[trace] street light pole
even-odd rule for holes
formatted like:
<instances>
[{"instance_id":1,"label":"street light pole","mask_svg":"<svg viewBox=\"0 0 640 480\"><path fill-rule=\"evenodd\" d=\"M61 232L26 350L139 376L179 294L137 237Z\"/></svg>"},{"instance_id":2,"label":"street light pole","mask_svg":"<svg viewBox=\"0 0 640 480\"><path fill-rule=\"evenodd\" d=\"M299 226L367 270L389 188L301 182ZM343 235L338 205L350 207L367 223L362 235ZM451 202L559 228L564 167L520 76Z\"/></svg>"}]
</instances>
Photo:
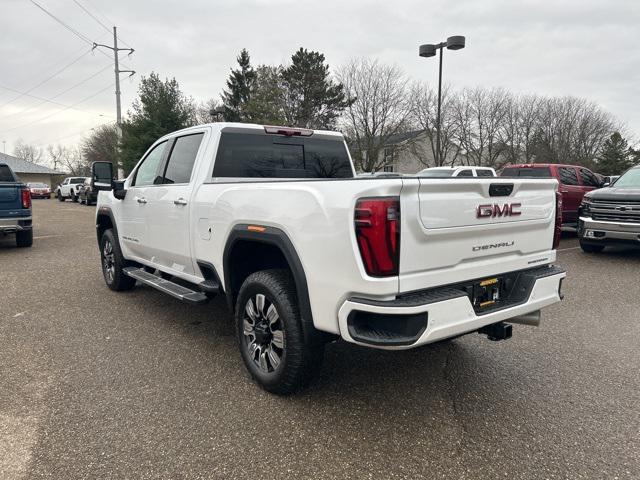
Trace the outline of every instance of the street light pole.
<instances>
[{"instance_id":1,"label":"street light pole","mask_svg":"<svg viewBox=\"0 0 640 480\"><path fill-rule=\"evenodd\" d=\"M465 36L452 36L447 39L447 41L436 44L424 44L419 47L419 56L424 57L430 57L435 56L437 50L439 50L439 64L438 87L437 120L436 118L436 152L435 159L437 166L441 166L442 162L441 153L441 119L442 77L443 51L445 47L450 50L458 50L465 47Z\"/></svg>"}]
</instances>

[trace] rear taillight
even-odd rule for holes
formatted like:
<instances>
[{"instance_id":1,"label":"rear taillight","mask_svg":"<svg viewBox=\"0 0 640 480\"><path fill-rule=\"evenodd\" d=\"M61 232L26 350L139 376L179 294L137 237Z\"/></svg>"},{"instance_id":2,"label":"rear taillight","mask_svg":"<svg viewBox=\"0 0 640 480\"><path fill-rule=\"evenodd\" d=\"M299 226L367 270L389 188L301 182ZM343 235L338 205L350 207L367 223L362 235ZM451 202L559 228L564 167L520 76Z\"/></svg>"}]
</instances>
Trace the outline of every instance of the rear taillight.
<instances>
[{"instance_id":1,"label":"rear taillight","mask_svg":"<svg viewBox=\"0 0 640 480\"><path fill-rule=\"evenodd\" d=\"M562 206L563 204L562 199L562 195L560 192L556 192L556 206L555 225L553 243L552 249L557 249L560 243L562 223Z\"/></svg>"},{"instance_id":2,"label":"rear taillight","mask_svg":"<svg viewBox=\"0 0 640 480\"><path fill-rule=\"evenodd\" d=\"M31 207L31 194L29 189L24 187L21 191L22 207L23 209L27 209Z\"/></svg>"},{"instance_id":3,"label":"rear taillight","mask_svg":"<svg viewBox=\"0 0 640 480\"><path fill-rule=\"evenodd\" d=\"M368 275L378 277L399 275L400 223L400 202L398 197L380 197L378 198L365 198L357 201L355 211L355 232L362 260Z\"/></svg>"}]
</instances>

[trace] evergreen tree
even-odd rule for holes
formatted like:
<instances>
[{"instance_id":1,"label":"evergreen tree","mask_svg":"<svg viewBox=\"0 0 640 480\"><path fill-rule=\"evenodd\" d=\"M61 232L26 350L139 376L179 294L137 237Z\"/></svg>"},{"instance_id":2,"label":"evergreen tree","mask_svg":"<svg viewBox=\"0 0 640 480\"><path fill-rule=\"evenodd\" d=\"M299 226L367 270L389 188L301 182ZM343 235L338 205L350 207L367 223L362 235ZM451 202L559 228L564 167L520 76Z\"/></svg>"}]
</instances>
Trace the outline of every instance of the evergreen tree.
<instances>
[{"instance_id":1,"label":"evergreen tree","mask_svg":"<svg viewBox=\"0 0 640 480\"><path fill-rule=\"evenodd\" d=\"M151 73L149 77L142 77L138 92L140 97L134 101L129 117L122 125L122 136L121 149L123 169L128 174L149 147L160 137L170 132L184 128L193 124L195 117L195 109L192 100L184 95L175 79L162 81L156 73Z\"/></svg>"},{"instance_id":2,"label":"evergreen tree","mask_svg":"<svg viewBox=\"0 0 640 480\"><path fill-rule=\"evenodd\" d=\"M336 120L342 112L350 103L346 98L342 84L336 84L330 77L329 67L325 62L325 56L320 53L300 48L292 57L292 64L282 71L282 77L285 115L288 125L302 127L324 129L334 128Z\"/></svg>"},{"instance_id":3,"label":"evergreen tree","mask_svg":"<svg viewBox=\"0 0 640 480\"><path fill-rule=\"evenodd\" d=\"M627 141L623 138L619 132L614 132L604 143L597 160L599 173L603 175L619 175L625 171L633 165L631 154Z\"/></svg>"},{"instance_id":4,"label":"evergreen tree","mask_svg":"<svg viewBox=\"0 0 640 480\"><path fill-rule=\"evenodd\" d=\"M250 99L252 86L256 77L256 73L251 66L249 52L244 48L237 58L239 68L231 71L227 84L227 90L223 91L222 96L225 121L247 121L246 107Z\"/></svg>"},{"instance_id":5,"label":"evergreen tree","mask_svg":"<svg viewBox=\"0 0 640 480\"><path fill-rule=\"evenodd\" d=\"M256 74L251 91L251 97L246 107L246 116L245 120L254 123L269 125L285 125L287 121L284 114L284 103L282 75L283 66L276 66L261 65L256 68Z\"/></svg>"}]
</instances>

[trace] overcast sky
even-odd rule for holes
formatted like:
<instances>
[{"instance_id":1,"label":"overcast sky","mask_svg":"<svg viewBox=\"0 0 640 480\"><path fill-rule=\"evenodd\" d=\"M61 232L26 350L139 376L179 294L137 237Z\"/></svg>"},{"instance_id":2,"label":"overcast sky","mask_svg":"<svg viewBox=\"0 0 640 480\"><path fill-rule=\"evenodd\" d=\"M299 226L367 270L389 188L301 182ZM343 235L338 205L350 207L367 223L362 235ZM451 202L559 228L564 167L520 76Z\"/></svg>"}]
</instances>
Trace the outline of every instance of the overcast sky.
<instances>
[{"instance_id":1,"label":"overcast sky","mask_svg":"<svg viewBox=\"0 0 640 480\"><path fill-rule=\"evenodd\" d=\"M176 77L185 93L199 101L218 96L240 49L246 46L255 65L285 63L299 46L322 52L333 68L353 57L363 56L398 65L412 78L437 83L437 60L417 57L418 44L438 42L451 35L466 35L467 48L445 53L444 80L454 86L503 86L513 91L549 95L576 95L596 102L623 122L634 139L640 138L640 0L516 1L512 0L454 1L410 0L376 1L232 0L133 1L129 0L76 0L105 25L117 24L120 38L137 51L120 67L136 70L134 78L122 80L123 109L125 113L136 94L139 77L156 70L162 77ZM98 52L88 53L91 47L28 0L1 0L0 141L6 141L6 153L12 153L17 138L43 147L50 143L75 144L96 125L115 120L113 60ZM88 15L74 0L34 0L89 40L107 44L113 41L106 29ZM69 67L40 86L36 86L71 62ZM43 98L60 104L45 103Z\"/></svg>"}]
</instances>

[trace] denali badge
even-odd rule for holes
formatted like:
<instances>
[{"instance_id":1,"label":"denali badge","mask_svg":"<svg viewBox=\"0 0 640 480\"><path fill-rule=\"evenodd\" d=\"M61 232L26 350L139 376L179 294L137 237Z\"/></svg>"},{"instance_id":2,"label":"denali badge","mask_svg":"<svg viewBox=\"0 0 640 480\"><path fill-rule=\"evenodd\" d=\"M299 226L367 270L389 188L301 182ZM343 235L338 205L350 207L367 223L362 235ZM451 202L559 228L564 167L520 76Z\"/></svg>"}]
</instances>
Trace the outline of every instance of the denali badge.
<instances>
[{"instance_id":1,"label":"denali badge","mask_svg":"<svg viewBox=\"0 0 640 480\"><path fill-rule=\"evenodd\" d=\"M521 211L518 209L521 207L521 203L514 203L510 204L504 204L502 207L498 204L487 204L479 205L476 210L477 218L516 216L521 215Z\"/></svg>"},{"instance_id":2,"label":"denali badge","mask_svg":"<svg viewBox=\"0 0 640 480\"><path fill-rule=\"evenodd\" d=\"M472 251L476 252L477 251L493 249L501 248L510 247L514 245L515 241L506 241L508 242L503 242L491 244L481 245L472 247Z\"/></svg>"}]
</instances>

